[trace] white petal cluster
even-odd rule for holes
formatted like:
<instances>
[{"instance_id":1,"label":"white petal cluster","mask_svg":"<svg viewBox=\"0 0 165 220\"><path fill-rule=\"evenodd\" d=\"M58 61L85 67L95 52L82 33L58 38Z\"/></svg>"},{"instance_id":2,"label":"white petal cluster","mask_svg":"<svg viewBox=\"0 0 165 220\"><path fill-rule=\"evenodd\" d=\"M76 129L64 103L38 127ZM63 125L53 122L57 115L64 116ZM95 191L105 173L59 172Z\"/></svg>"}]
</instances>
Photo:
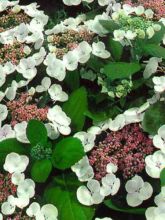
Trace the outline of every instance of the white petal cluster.
<instances>
[{"instance_id":1,"label":"white petal cluster","mask_svg":"<svg viewBox=\"0 0 165 220\"><path fill-rule=\"evenodd\" d=\"M150 183L148 182L144 182L141 176L136 175L130 180L128 180L125 186L127 193L126 199L129 206L134 207L141 205L143 202L144 201L148 199L152 196L153 190L153 189Z\"/></svg>"},{"instance_id":2,"label":"white petal cluster","mask_svg":"<svg viewBox=\"0 0 165 220\"><path fill-rule=\"evenodd\" d=\"M112 220L112 218L106 217L104 218L95 218L95 220Z\"/></svg>"},{"instance_id":3,"label":"white petal cluster","mask_svg":"<svg viewBox=\"0 0 165 220\"><path fill-rule=\"evenodd\" d=\"M147 174L153 178L160 178L160 174L163 169L164 167L165 169L165 154L161 151L160 150L153 153L155 154L151 155L150 155L145 158L145 162L146 166L145 167Z\"/></svg>"},{"instance_id":4,"label":"white petal cluster","mask_svg":"<svg viewBox=\"0 0 165 220\"><path fill-rule=\"evenodd\" d=\"M12 174L11 179L12 183L17 186L16 196L15 198L12 194L8 196L7 201L3 202L1 206L1 210L0 219L3 219L3 215L5 216L9 216L13 214L15 212L16 208L23 209L29 205L30 201L30 199L34 197L35 193L35 184L33 180L31 179L25 179L25 174L23 173L26 169L29 162L29 158L28 157L24 155L20 155L16 153L11 153L6 156L6 157L4 165L4 170ZM26 210L26 214L30 217L33 217L37 220L57 220L58 212L57 208L54 205L50 204L43 205L41 208L37 202L33 202Z\"/></svg>"},{"instance_id":5,"label":"white petal cluster","mask_svg":"<svg viewBox=\"0 0 165 220\"><path fill-rule=\"evenodd\" d=\"M41 85L38 85L35 90L36 92L40 93L48 91L49 94L52 101L54 102L58 101L63 102L68 100L68 96L63 90L62 92L62 88L61 85L57 84L53 84L51 83L51 79L48 77L44 77L41 82Z\"/></svg>"},{"instance_id":6,"label":"white petal cluster","mask_svg":"<svg viewBox=\"0 0 165 220\"><path fill-rule=\"evenodd\" d=\"M158 134L153 137L153 143L156 148L159 148L165 155L165 125L161 126L158 130Z\"/></svg>"},{"instance_id":7,"label":"white petal cluster","mask_svg":"<svg viewBox=\"0 0 165 220\"><path fill-rule=\"evenodd\" d=\"M0 141L2 141L6 139L13 138L15 137L15 133L11 126L12 125L6 124L5 125L1 127L0 125Z\"/></svg>"},{"instance_id":8,"label":"white petal cluster","mask_svg":"<svg viewBox=\"0 0 165 220\"><path fill-rule=\"evenodd\" d=\"M162 76L158 77L160 76L155 76L154 78L153 76L154 89L156 93L161 93L165 91L165 76Z\"/></svg>"},{"instance_id":9,"label":"white petal cluster","mask_svg":"<svg viewBox=\"0 0 165 220\"><path fill-rule=\"evenodd\" d=\"M129 44L131 45L130 41L134 40L137 37L144 39L146 37L149 39L151 39L158 30L159 32L161 28L162 27L158 24L151 23L151 24L146 30L140 29L129 30L125 30L124 27L120 29L114 30L113 34L114 36L114 40L117 41L118 41L125 45ZM132 13L133 13L137 16L142 16L146 18L146 22L148 19L152 19L154 15L154 12L150 9L146 9L146 11L142 5L136 7L128 4L120 5L121 4L116 4L113 8L112 6L113 12L111 16L113 21L114 20L118 25L120 22L118 20L120 16L123 16L129 20L131 17Z\"/></svg>"},{"instance_id":10,"label":"white petal cluster","mask_svg":"<svg viewBox=\"0 0 165 220\"><path fill-rule=\"evenodd\" d=\"M84 204L82 205L90 206L96 204L98 204L102 202L106 196L112 195L112 196L116 194L118 191L120 186L120 182L119 178L116 177L115 174L111 173L109 173L104 177L102 178L101 183L101 185L99 181L92 179L92 175L90 178L88 175L88 179L87 186L80 186L77 191L77 197L80 203ZM79 171L75 167L71 167L74 172ZM90 167L89 164L88 167ZM80 170L79 170L80 172L82 171ZM78 174L78 173L79 172L75 173Z\"/></svg>"},{"instance_id":11,"label":"white petal cluster","mask_svg":"<svg viewBox=\"0 0 165 220\"><path fill-rule=\"evenodd\" d=\"M50 204L43 205L41 208L40 206L37 202L33 202L26 211L27 215L30 217L35 217L36 220L57 220L58 215L58 211L56 207L54 205Z\"/></svg>"},{"instance_id":12,"label":"white petal cluster","mask_svg":"<svg viewBox=\"0 0 165 220\"><path fill-rule=\"evenodd\" d=\"M47 67L47 73L49 76L54 78L60 81L63 81L65 77L66 73L67 70L72 71L76 70L78 66L79 63L83 64L87 62L90 58L92 54L101 58L106 59L110 57L110 53L105 49L105 46L103 42L99 41L95 43L95 41L91 46L88 42L84 41L83 41L78 44L76 48L68 52L64 55L62 59L57 58L54 52L56 52L57 48L51 43L52 41L52 34L57 34L64 33L69 30L73 30L78 31L88 30L98 34L99 29L101 32L106 29L104 29L99 22L99 19L105 19L110 17L105 14L97 16L96 16L94 20L85 21L87 16L83 15L79 15L79 16L75 18L71 17L63 21L59 24L58 24L51 29L45 31L46 35L48 35L47 39L49 43L49 49L50 53L47 56L44 62L44 63ZM95 22L99 24L94 24ZM99 26L100 28L97 27Z\"/></svg>"},{"instance_id":13,"label":"white petal cluster","mask_svg":"<svg viewBox=\"0 0 165 220\"><path fill-rule=\"evenodd\" d=\"M15 65L10 62L0 65L1 74L0 81L0 86L2 86L6 81L8 74L12 74L16 71L25 79L25 83L21 85L21 81L16 83L14 87L11 81L11 89L7 88L6 91L1 91L3 97L0 97L0 101L6 96L10 101L16 97L10 94L15 94L17 89L27 84L36 76L37 72L36 67L42 63L46 55L46 51L42 46L44 39L43 30L44 32L44 27L48 21L48 16L43 13L43 11L38 10L38 5L35 3L25 6L18 5L20 1L14 1L10 2L10 1L5 0L0 2L0 11L5 13L6 10L10 7L13 12L17 13L22 9L26 15L27 14L31 19L30 23L23 23L13 28L7 30L0 33L0 44L12 44L16 41L20 42L25 44L24 48L24 52L26 56L26 58L21 59L17 65ZM30 57L31 50L32 45L34 45L34 53ZM14 88L14 93L12 92Z\"/></svg>"},{"instance_id":14,"label":"white petal cluster","mask_svg":"<svg viewBox=\"0 0 165 220\"><path fill-rule=\"evenodd\" d=\"M57 105L54 106L54 107L48 110L48 112L47 117L49 121L50 121L52 126L53 126L55 130L60 131L58 132L64 135L66 135L70 134L71 130L69 126L70 126L71 122L71 119L64 113L66 112L63 112L61 107Z\"/></svg>"},{"instance_id":15,"label":"white petal cluster","mask_svg":"<svg viewBox=\"0 0 165 220\"><path fill-rule=\"evenodd\" d=\"M81 4L83 2L91 3L95 1L93 0L63 0L63 3L68 6L75 6ZM110 2L114 2L114 0L98 0L98 4L101 6L106 6L110 4Z\"/></svg>"},{"instance_id":16,"label":"white petal cluster","mask_svg":"<svg viewBox=\"0 0 165 220\"><path fill-rule=\"evenodd\" d=\"M154 206L147 208L145 215L147 220L164 220L165 218L165 187L162 187L161 190L160 194L159 194L155 197L154 201L157 206L156 207Z\"/></svg>"}]
</instances>

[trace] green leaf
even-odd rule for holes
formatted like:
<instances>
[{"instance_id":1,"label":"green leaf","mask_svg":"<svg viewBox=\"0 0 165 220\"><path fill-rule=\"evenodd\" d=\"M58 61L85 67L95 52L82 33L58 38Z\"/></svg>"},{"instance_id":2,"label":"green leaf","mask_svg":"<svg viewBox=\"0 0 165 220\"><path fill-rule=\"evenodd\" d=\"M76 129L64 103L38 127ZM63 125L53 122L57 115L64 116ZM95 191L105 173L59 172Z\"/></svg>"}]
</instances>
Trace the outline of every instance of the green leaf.
<instances>
[{"instance_id":1,"label":"green leaf","mask_svg":"<svg viewBox=\"0 0 165 220\"><path fill-rule=\"evenodd\" d=\"M145 208L129 208L119 207L115 205L112 201L113 200L106 200L104 203L106 206L113 210L120 212L128 213L138 215L144 215L146 210Z\"/></svg>"},{"instance_id":2,"label":"green leaf","mask_svg":"<svg viewBox=\"0 0 165 220\"><path fill-rule=\"evenodd\" d=\"M161 172L160 177L161 183L161 187L165 186L165 167Z\"/></svg>"},{"instance_id":3,"label":"green leaf","mask_svg":"<svg viewBox=\"0 0 165 220\"><path fill-rule=\"evenodd\" d=\"M33 146L39 143L46 144L47 142L47 131L45 125L41 122L37 120L33 119L34 120L30 120L27 127L27 137L30 142Z\"/></svg>"},{"instance_id":4,"label":"green leaf","mask_svg":"<svg viewBox=\"0 0 165 220\"><path fill-rule=\"evenodd\" d=\"M147 110L146 111L144 115L144 120L143 118L142 126L144 130L145 131L152 135L158 134L157 133L158 129L164 124L165 124L165 112L164 114L165 108L165 103L163 102L158 102L154 104Z\"/></svg>"},{"instance_id":5,"label":"green leaf","mask_svg":"<svg viewBox=\"0 0 165 220\"><path fill-rule=\"evenodd\" d=\"M76 71L69 72L67 73L65 79L64 78L64 83L66 83L66 85L70 88L68 89L74 90L78 89L80 86L80 78L78 70L74 70Z\"/></svg>"},{"instance_id":6,"label":"green leaf","mask_svg":"<svg viewBox=\"0 0 165 220\"><path fill-rule=\"evenodd\" d=\"M56 206L58 210L59 214L58 219L61 220L92 220L94 215L94 208L84 206L78 202L76 195L77 188L81 185L80 184L76 177L71 174L62 174L61 176L57 176L54 180L50 187L47 188L44 194L44 197L47 203L50 203Z\"/></svg>"},{"instance_id":7,"label":"green leaf","mask_svg":"<svg viewBox=\"0 0 165 220\"><path fill-rule=\"evenodd\" d=\"M81 142L78 138L70 137L68 137L61 140L61 141L57 143L53 152L53 154L52 158L53 164L56 168L64 170L65 169L69 168L77 162L85 155L83 146Z\"/></svg>"},{"instance_id":8,"label":"green leaf","mask_svg":"<svg viewBox=\"0 0 165 220\"><path fill-rule=\"evenodd\" d=\"M117 79L128 78L132 75L140 70L141 68L140 64L136 63L132 63L116 62L112 62L107 65L106 64L104 68L104 72L109 78L109 79L113 80Z\"/></svg>"},{"instance_id":9,"label":"green leaf","mask_svg":"<svg viewBox=\"0 0 165 220\"><path fill-rule=\"evenodd\" d=\"M145 44L144 46L143 44L143 49L144 53L148 54L146 55L150 55L152 56L161 58L165 59L165 48L161 47L161 46L153 44Z\"/></svg>"},{"instance_id":10,"label":"green leaf","mask_svg":"<svg viewBox=\"0 0 165 220\"><path fill-rule=\"evenodd\" d=\"M4 163L5 159L7 155L8 154L12 152L18 153L21 154L26 154L28 153L27 146L23 146L25 145L21 143L16 140L17 139L11 138L13 139L7 139L3 141L0 142L0 167L2 167Z\"/></svg>"},{"instance_id":11,"label":"green leaf","mask_svg":"<svg viewBox=\"0 0 165 220\"><path fill-rule=\"evenodd\" d=\"M112 20L101 20L99 21L102 26L108 31L110 32L108 33L113 33L113 31L118 29L121 27Z\"/></svg>"},{"instance_id":12,"label":"green leaf","mask_svg":"<svg viewBox=\"0 0 165 220\"><path fill-rule=\"evenodd\" d=\"M123 52L123 47L120 42L114 41L112 37L109 37L108 42L108 46L112 55L113 58L117 61L119 61L121 59Z\"/></svg>"},{"instance_id":13,"label":"green leaf","mask_svg":"<svg viewBox=\"0 0 165 220\"><path fill-rule=\"evenodd\" d=\"M64 103L63 108L63 109L67 115L71 118L72 123L73 131L81 131L84 125L85 121L85 117L84 113L87 109L87 92L85 88L83 87L80 88L76 90L72 93L71 94L68 101Z\"/></svg>"},{"instance_id":14,"label":"green leaf","mask_svg":"<svg viewBox=\"0 0 165 220\"><path fill-rule=\"evenodd\" d=\"M46 181L49 176L50 173L52 169L52 165L51 161L47 159L45 159L41 160L35 161L33 165L32 166L31 171L31 175L32 179L36 182L43 183Z\"/></svg>"}]
</instances>

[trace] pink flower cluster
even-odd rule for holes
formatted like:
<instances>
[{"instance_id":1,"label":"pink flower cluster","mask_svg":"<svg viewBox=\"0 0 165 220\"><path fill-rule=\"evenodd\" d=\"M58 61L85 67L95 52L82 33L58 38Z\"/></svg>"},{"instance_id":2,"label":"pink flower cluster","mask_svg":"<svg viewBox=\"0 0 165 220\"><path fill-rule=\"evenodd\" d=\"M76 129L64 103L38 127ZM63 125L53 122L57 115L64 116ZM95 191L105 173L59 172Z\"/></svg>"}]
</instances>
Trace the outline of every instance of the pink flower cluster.
<instances>
[{"instance_id":1,"label":"pink flower cluster","mask_svg":"<svg viewBox=\"0 0 165 220\"><path fill-rule=\"evenodd\" d=\"M42 121L46 121L47 119L47 117L48 107L42 108L38 108L36 104L30 103L32 101L32 97L27 93L21 93L19 99L12 101L7 102L7 106L11 114L11 125L13 126L18 123L25 121L28 121L32 119L36 119Z\"/></svg>"},{"instance_id":2,"label":"pink flower cluster","mask_svg":"<svg viewBox=\"0 0 165 220\"><path fill-rule=\"evenodd\" d=\"M111 162L118 166L118 170L123 176L123 178L127 179L144 170L145 166L145 157L153 152L154 148L152 140L148 136L148 135L144 133L139 124L135 123L134 124L130 124L126 126L122 129L118 131L114 132L107 130L105 139L98 142L92 150L89 155L89 161L94 170L96 179L99 180L107 174L106 170L107 164ZM100 134L103 136L105 134Z\"/></svg>"},{"instance_id":3,"label":"pink flower cluster","mask_svg":"<svg viewBox=\"0 0 165 220\"><path fill-rule=\"evenodd\" d=\"M154 11L155 15L155 19L158 20L164 17L165 17L165 4L164 0L139 0L134 3L134 1L129 0L125 0L124 3L129 4L135 6L141 5L144 6L145 9L152 9Z\"/></svg>"},{"instance_id":4,"label":"pink flower cluster","mask_svg":"<svg viewBox=\"0 0 165 220\"><path fill-rule=\"evenodd\" d=\"M17 189L15 185L11 182L11 174L7 174L7 175L0 173L0 204L1 204L7 200L8 196L13 195L13 197L16 193L16 189Z\"/></svg>"}]
</instances>

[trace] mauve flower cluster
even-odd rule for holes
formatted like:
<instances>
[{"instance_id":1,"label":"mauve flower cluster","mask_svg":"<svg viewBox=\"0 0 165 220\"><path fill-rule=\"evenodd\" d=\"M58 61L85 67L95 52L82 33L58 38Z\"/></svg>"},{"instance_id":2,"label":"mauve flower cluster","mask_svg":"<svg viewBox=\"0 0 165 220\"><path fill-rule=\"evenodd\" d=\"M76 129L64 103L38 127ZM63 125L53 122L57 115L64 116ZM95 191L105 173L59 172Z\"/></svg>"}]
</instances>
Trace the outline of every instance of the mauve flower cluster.
<instances>
[{"instance_id":1,"label":"mauve flower cluster","mask_svg":"<svg viewBox=\"0 0 165 220\"><path fill-rule=\"evenodd\" d=\"M29 16L22 11L18 12L20 13L15 13L10 9L6 11L6 13L1 15L0 18L0 32L2 32L12 28L22 23L29 23L31 19Z\"/></svg>"},{"instance_id":2,"label":"mauve flower cluster","mask_svg":"<svg viewBox=\"0 0 165 220\"><path fill-rule=\"evenodd\" d=\"M85 29L79 30L80 31L72 30L73 29L69 30L64 33L57 34L51 35L48 37L48 41L50 41L52 45L56 47L55 52L55 53L58 58L62 58L67 52L73 50L77 47L80 42L85 41L89 43L91 43L94 36L94 33L91 32Z\"/></svg>"},{"instance_id":3,"label":"mauve flower cluster","mask_svg":"<svg viewBox=\"0 0 165 220\"><path fill-rule=\"evenodd\" d=\"M122 129L118 131L114 132L107 130L105 139L97 143L90 153L89 158L90 165L93 167L95 174L95 179L99 180L106 175L107 171L106 172L107 164L112 163L118 166L118 171L122 174L125 179L127 179L144 170L145 166L145 157L153 152L154 148L152 140L143 131L138 123L136 123L127 125ZM101 134L102 136L105 134Z\"/></svg>"},{"instance_id":4,"label":"mauve flower cluster","mask_svg":"<svg viewBox=\"0 0 165 220\"><path fill-rule=\"evenodd\" d=\"M24 47L25 45L17 41L12 44L6 44L2 47L0 49L0 64L5 64L7 62L12 62L12 64L17 65L19 63L20 59L25 57L27 55L24 52Z\"/></svg>"},{"instance_id":5,"label":"mauve flower cluster","mask_svg":"<svg viewBox=\"0 0 165 220\"><path fill-rule=\"evenodd\" d=\"M1 204L7 200L8 196L13 195L14 197L16 193L16 189L17 189L15 185L12 183L11 178L11 174L9 174L9 173L5 175L5 174L0 173L0 204Z\"/></svg>"},{"instance_id":6,"label":"mauve flower cluster","mask_svg":"<svg viewBox=\"0 0 165 220\"><path fill-rule=\"evenodd\" d=\"M155 19L158 20L164 17L165 17L165 5L164 0L139 0L135 2L130 0L125 0L124 3L129 4L133 6L137 6L141 5L146 9L152 9L154 12Z\"/></svg>"},{"instance_id":7,"label":"mauve flower cluster","mask_svg":"<svg viewBox=\"0 0 165 220\"><path fill-rule=\"evenodd\" d=\"M34 103L31 104L33 98L27 93L21 93L19 99L12 101L7 102L7 106L11 114L11 125L14 126L18 123L25 121L28 121L32 119L36 119L42 121L46 121L47 119L48 107L42 108L38 108L36 104Z\"/></svg>"}]
</instances>

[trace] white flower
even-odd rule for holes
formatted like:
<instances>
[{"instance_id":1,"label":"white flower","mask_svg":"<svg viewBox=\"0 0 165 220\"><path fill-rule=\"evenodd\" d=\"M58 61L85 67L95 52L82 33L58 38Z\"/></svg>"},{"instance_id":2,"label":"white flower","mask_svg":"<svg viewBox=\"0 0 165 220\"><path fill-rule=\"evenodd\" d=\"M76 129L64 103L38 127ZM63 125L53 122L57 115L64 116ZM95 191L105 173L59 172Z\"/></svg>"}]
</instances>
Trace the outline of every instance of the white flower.
<instances>
[{"instance_id":1,"label":"white flower","mask_svg":"<svg viewBox=\"0 0 165 220\"><path fill-rule=\"evenodd\" d=\"M93 178L94 176L93 168L90 166L89 161L87 156L84 156L81 160L71 167L72 171L75 172L79 180L83 182L87 181Z\"/></svg>"},{"instance_id":2,"label":"white flower","mask_svg":"<svg viewBox=\"0 0 165 220\"><path fill-rule=\"evenodd\" d=\"M40 65L43 61L46 55L46 53L45 48L41 47L39 52L34 54L33 55L32 57L35 61L36 66Z\"/></svg>"},{"instance_id":3,"label":"white flower","mask_svg":"<svg viewBox=\"0 0 165 220\"><path fill-rule=\"evenodd\" d=\"M153 190L153 189L150 183L146 182L144 182L142 178L140 176L136 175L130 180L128 180L125 186L126 190L128 193L126 197L127 202L129 206L134 207L141 205L143 201L148 199L152 196Z\"/></svg>"},{"instance_id":4,"label":"white flower","mask_svg":"<svg viewBox=\"0 0 165 220\"><path fill-rule=\"evenodd\" d=\"M23 77L27 79L32 79L36 76L37 72L37 70L35 66L36 65L35 60L31 57L27 58L25 58L21 59L19 64L16 68L19 73L22 73Z\"/></svg>"},{"instance_id":5,"label":"white flower","mask_svg":"<svg viewBox=\"0 0 165 220\"><path fill-rule=\"evenodd\" d=\"M120 182L119 178L117 178L114 174L110 173L108 174L106 174L106 176L102 178L101 183L102 181L102 186L100 191L101 195L105 196L112 195L112 196L116 194L118 191L120 187Z\"/></svg>"},{"instance_id":6,"label":"white flower","mask_svg":"<svg viewBox=\"0 0 165 220\"><path fill-rule=\"evenodd\" d=\"M37 215L36 214L40 211L40 206L37 202L33 202L28 208L26 211L26 213L29 217L33 217Z\"/></svg>"},{"instance_id":7,"label":"white flower","mask_svg":"<svg viewBox=\"0 0 165 220\"><path fill-rule=\"evenodd\" d=\"M93 20L89 20L83 23L88 27L88 29L97 34L101 36L103 36L109 32L100 24L100 20L108 20L111 18L105 13L104 13L100 15L96 15L94 19Z\"/></svg>"},{"instance_id":8,"label":"white flower","mask_svg":"<svg viewBox=\"0 0 165 220\"><path fill-rule=\"evenodd\" d=\"M104 195L103 197L100 193L100 184L97 180L91 179L93 180L89 180L87 184L87 188L86 186L80 186L77 191L77 198L81 204L88 206L95 204L99 204L100 203L104 200Z\"/></svg>"},{"instance_id":9,"label":"white flower","mask_svg":"<svg viewBox=\"0 0 165 220\"><path fill-rule=\"evenodd\" d=\"M15 28L14 36L16 37L18 41L23 43L28 35L29 33L29 31L27 25L24 23L21 24Z\"/></svg>"},{"instance_id":10,"label":"white flower","mask_svg":"<svg viewBox=\"0 0 165 220\"><path fill-rule=\"evenodd\" d=\"M153 137L153 142L154 146L160 149L161 149L162 152L165 153L165 125L164 125L160 127L158 131L158 134Z\"/></svg>"},{"instance_id":11,"label":"white flower","mask_svg":"<svg viewBox=\"0 0 165 220\"><path fill-rule=\"evenodd\" d=\"M14 138L15 137L15 133L12 129L11 125L6 124L2 127L0 127L0 141L2 141L9 138Z\"/></svg>"},{"instance_id":12,"label":"white flower","mask_svg":"<svg viewBox=\"0 0 165 220\"><path fill-rule=\"evenodd\" d=\"M59 101L63 102L68 100L68 96L63 90L62 92L62 88L61 86L57 84L53 84L48 90L48 92L51 98L54 102Z\"/></svg>"},{"instance_id":13,"label":"white flower","mask_svg":"<svg viewBox=\"0 0 165 220\"><path fill-rule=\"evenodd\" d=\"M21 7L18 5L16 5L12 8L12 12L16 14L20 12L21 11Z\"/></svg>"},{"instance_id":14,"label":"white flower","mask_svg":"<svg viewBox=\"0 0 165 220\"><path fill-rule=\"evenodd\" d=\"M147 9L146 11L145 9L145 13L144 11L146 18L151 19L153 18L154 14L154 13L151 9Z\"/></svg>"},{"instance_id":15,"label":"white flower","mask_svg":"<svg viewBox=\"0 0 165 220\"><path fill-rule=\"evenodd\" d=\"M26 121L22 121L24 122L18 123L14 126L14 129L16 137L17 140L23 143L29 143L29 139L28 141L26 134L27 122Z\"/></svg>"},{"instance_id":16,"label":"white flower","mask_svg":"<svg viewBox=\"0 0 165 220\"><path fill-rule=\"evenodd\" d=\"M74 5L79 5L81 2L81 0L63 0L64 4L69 6Z\"/></svg>"},{"instance_id":17,"label":"white flower","mask_svg":"<svg viewBox=\"0 0 165 220\"><path fill-rule=\"evenodd\" d=\"M25 174L23 173L18 172L14 172L12 175L11 180L14 185L19 185L23 180L24 182L25 176Z\"/></svg>"},{"instance_id":18,"label":"white flower","mask_svg":"<svg viewBox=\"0 0 165 220\"><path fill-rule=\"evenodd\" d=\"M147 28L146 32L148 36L149 39L153 37L155 33L154 28L151 26Z\"/></svg>"},{"instance_id":19,"label":"white flower","mask_svg":"<svg viewBox=\"0 0 165 220\"><path fill-rule=\"evenodd\" d=\"M2 104L0 104L0 123L6 119L8 114L8 111L6 106Z\"/></svg>"},{"instance_id":20,"label":"white flower","mask_svg":"<svg viewBox=\"0 0 165 220\"><path fill-rule=\"evenodd\" d=\"M77 69L78 65L78 57L74 50L73 51L69 51L68 53L63 56L63 62L67 70L72 71L76 69Z\"/></svg>"},{"instance_id":21,"label":"white flower","mask_svg":"<svg viewBox=\"0 0 165 220\"><path fill-rule=\"evenodd\" d=\"M12 85L8 87L5 92L6 98L11 101L12 100L15 98L16 94L16 93L18 86L17 82L14 80L13 80L11 84Z\"/></svg>"},{"instance_id":22,"label":"white flower","mask_svg":"<svg viewBox=\"0 0 165 220\"><path fill-rule=\"evenodd\" d=\"M53 127L56 129L58 129L61 134L66 135L70 134L71 130L69 126L71 122L71 119L68 117L67 116L62 110L60 106L56 105L54 107L49 109L48 112L47 116L48 120L52 122Z\"/></svg>"},{"instance_id":23,"label":"white flower","mask_svg":"<svg viewBox=\"0 0 165 220\"><path fill-rule=\"evenodd\" d=\"M85 41L84 41L82 42L81 42L75 50L74 50L77 55L79 62L83 64L84 63L85 63L89 60L91 52L92 52L92 49L90 45Z\"/></svg>"},{"instance_id":24,"label":"white flower","mask_svg":"<svg viewBox=\"0 0 165 220\"><path fill-rule=\"evenodd\" d=\"M157 151L152 155L147 156L145 159L146 167L145 167L147 174L153 178L160 178L160 174L163 168L165 168L165 154L159 150L160 151Z\"/></svg>"},{"instance_id":25,"label":"white flower","mask_svg":"<svg viewBox=\"0 0 165 220\"><path fill-rule=\"evenodd\" d=\"M123 7L123 9L126 15L128 15L134 12L135 10L135 8L128 4L124 4Z\"/></svg>"},{"instance_id":26,"label":"white flower","mask_svg":"<svg viewBox=\"0 0 165 220\"><path fill-rule=\"evenodd\" d=\"M117 165L114 164L114 163L111 163L107 164L107 165L106 169L107 173L116 173L118 168Z\"/></svg>"},{"instance_id":27,"label":"white flower","mask_svg":"<svg viewBox=\"0 0 165 220\"><path fill-rule=\"evenodd\" d=\"M2 66L0 66L0 72L1 70L0 79L0 87L5 83L6 79L6 75L4 71L3 70Z\"/></svg>"},{"instance_id":28,"label":"white flower","mask_svg":"<svg viewBox=\"0 0 165 220\"><path fill-rule=\"evenodd\" d=\"M161 93L165 91L165 76L162 76L158 77L153 77L153 82L155 85L154 84L154 89L157 93Z\"/></svg>"},{"instance_id":29,"label":"white flower","mask_svg":"<svg viewBox=\"0 0 165 220\"><path fill-rule=\"evenodd\" d=\"M157 206L158 207L149 207L146 211L145 215L147 220L164 220L165 218L165 187L163 187L162 186L161 191L155 198L154 201Z\"/></svg>"},{"instance_id":30,"label":"white flower","mask_svg":"<svg viewBox=\"0 0 165 220\"><path fill-rule=\"evenodd\" d=\"M122 41L124 39L125 35L125 31L123 30L116 30L113 32L114 38L114 40L117 41Z\"/></svg>"},{"instance_id":31,"label":"white flower","mask_svg":"<svg viewBox=\"0 0 165 220\"><path fill-rule=\"evenodd\" d=\"M153 57L151 57L147 63L147 64L143 73L143 77L146 79L148 79L152 74L156 73L157 69L159 65L159 62L163 61L162 60L161 58Z\"/></svg>"},{"instance_id":32,"label":"white flower","mask_svg":"<svg viewBox=\"0 0 165 220\"><path fill-rule=\"evenodd\" d=\"M54 128L53 125L50 123L46 123L45 126L47 130L48 136L51 140L54 140L58 138L59 136L59 132L57 128L55 130L55 126Z\"/></svg>"},{"instance_id":33,"label":"white flower","mask_svg":"<svg viewBox=\"0 0 165 220\"><path fill-rule=\"evenodd\" d=\"M20 172L20 173L25 171L27 167L27 166L29 163L29 159L28 157L24 155L20 155L16 153L11 153L6 156L5 162L3 168L4 166L4 170L8 171L9 173Z\"/></svg>"},{"instance_id":34,"label":"white flower","mask_svg":"<svg viewBox=\"0 0 165 220\"><path fill-rule=\"evenodd\" d=\"M29 217L35 217L36 220L57 220L58 212L57 208L53 205L51 204L47 204L41 207L43 208L40 208L40 205L38 203L34 202L33 202L26 211L26 212Z\"/></svg>"},{"instance_id":35,"label":"white flower","mask_svg":"<svg viewBox=\"0 0 165 220\"><path fill-rule=\"evenodd\" d=\"M129 40L134 40L136 38L137 34L136 33L131 31L132 30L128 30L125 34L125 38L127 38Z\"/></svg>"},{"instance_id":36,"label":"white flower","mask_svg":"<svg viewBox=\"0 0 165 220\"><path fill-rule=\"evenodd\" d=\"M3 204L2 202L1 209L2 214L7 215L12 215L14 212L16 207L14 207L16 206L8 202L4 202Z\"/></svg>"},{"instance_id":37,"label":"white flower","mask_svg":"<svg viewBox=\"0 0 165 220\"><path fill-rule=\"evenodd\" d=\"M113 220L111 218L107 217L103 218L95 218L95 220Z\"/></svg>"},{"instance_id":38,"label":"white flower","mask_svg":"<svg viewBox=\"0 0 165 220\"><path fill-rule=\"evenodd\" d=\"M51 85L51 79L48 77L44 77L41 82L41 85L38 85L36 88L36 92L41 93L47 91Z\"/></svg>"},{"instance_id":39,"label":"white flower","mask_svg":"<svg viewBox=\"0 0 165 220\"><path fill-rule=\"evenodd\" d=\"M110 2L110 0L98 0L99 5L101 6L105 6L109 4Z\"/></svg>"},{"instance_id":40,"label":"white flower","mask_svg":"<svg viewBox=\"0 0 165 220\"><path fill-rule=\"evenodd\" d=\"M80 132L79 132L74 135L74 137L75 137L81 140L82 143L84 148L85 153L86 152L90 151L94 146L95 144L94 140L95 142L95 135L87 132L82 132L84 131Z\"/></svg>"},{"instance_id":41,"label":"white flower","mask_svg":"<svg viewBox=\"0 0 165 220\"><path fill-rule=\"evenodd\" d=\"M41 207L43 208L41 208L40 212L37 212L36 216L36 220L42 220L40 219L47 220L57 220L58 215L58 211L56 207L54 205L50 204L47 204Z\"/></svg>"},{"instance_id":42,"label":"white flower","mask_svg":"<svg viewBox=\"0 0 165 220\"><path fill-rule=\"evenodd\" d=\"M55 57L55 55L50 53L46 58L44 62L45 65L47 65L47 74L52 77L60 81L61 81L65 78L66 72L65 66L63 62L63 61L60 60Z\"/></svg>"},{"instance_id":43,"label":"white flower","mask_svg":"<svg viewBox=\"0 0 165 220\"><path fill-rule=\"evenodd\" d=\"M135 7L135 11L136 15L140 16L143 15L145 10L143 6L140 5L140 6Z\"/></svg>"},{"instance_id":44,"label":"white flower","mask_svg":"<svg viewBox=\"0 0 165 220\"><path fill-rule=\"evenodd\" d=\"M110 130L115 131L117 131L123 128L126 124L125 118L124 114L119 114L114 120L110 122L109 126Z\"/></svg>"},{"instance_id":45,"label":"white flower","mask_svg":"<svg viewBox=\"0 0 165 220\"><path fill-rule=\"evenodd\" d=\"M105 44L102 42L100 41L96 43L94 42L93 41L92 48L92 53L96 56L106 59L106 58L110 57L110 53L106 50L105 49Z\"/></svg>"},{"instance_id":46,"label":"white flower","mask_svg":"<svg viewBox=\"0 0 165 220\"><path fill-rule=\"evenodd\" d=\"M30 198L34 197L35 193L35 184L33 180L31 179L26 179L22 181L21 182L18 186L17 189L17 195L18 197L22 197L26 196L26 197Z\"/></svg>"},{"instance_id":47,"label":"white flower","mask_svg":"<svg viewBox=\"0 0 165 220\"><path fill-rule=\"evenodd\" d=\"M29 197L25 196L21 196L17 198L15 198L15 204L18 208L22 209L26 207L29 203L30 202Z\"/></svg>"}]
</instances>

